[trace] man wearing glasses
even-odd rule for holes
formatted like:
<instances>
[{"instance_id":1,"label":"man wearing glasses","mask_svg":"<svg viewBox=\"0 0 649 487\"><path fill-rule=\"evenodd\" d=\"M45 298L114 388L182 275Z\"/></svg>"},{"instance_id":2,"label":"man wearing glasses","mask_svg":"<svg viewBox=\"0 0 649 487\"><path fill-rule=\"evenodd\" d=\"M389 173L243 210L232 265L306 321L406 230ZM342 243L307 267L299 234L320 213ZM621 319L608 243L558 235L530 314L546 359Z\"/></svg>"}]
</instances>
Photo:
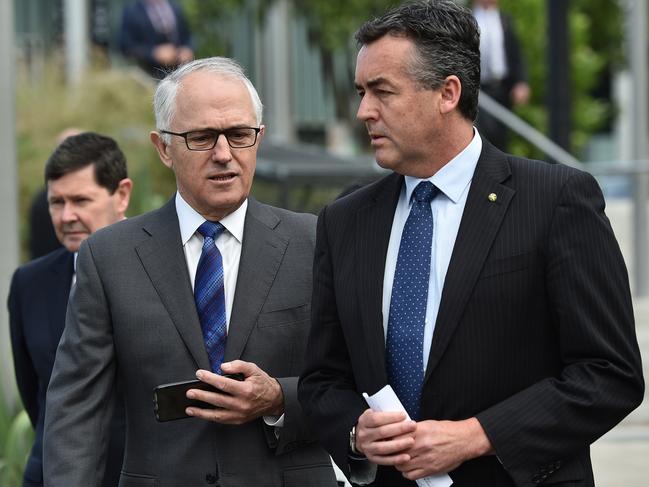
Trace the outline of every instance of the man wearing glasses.
<instances>
[{"instance_id":1,"label":"man wearing glasses","mask_svg":"<svg viewBox=\"0 0 649 487\"><path fill-rule=\"evenodd\" d=\"M208 58L184 65L159 83L154 100L157 128L150 136L163 163L174 172L178 190L174 198L159 209L94 235L80 250L78 262L78 286L70 301L66 328L58 351L48 395L44 455L46 486L92 486L104 466L106 425L113 405L113 384L117 377L124 384L127 418L126 452L120 486L218 485L223 486L329 486L337 485L329 458L308 434L296 397L297 377L301 369L309 321L315 218L264 205L248 197L253 180L258 144L264 133L262 106L255 89L237 64L225 58ZM216 390L189 389L185 396L208 404L181 409L191 418L158 423L154 413L153 390L160 385L196 378ZM225 376L238 373L241 382Z\"/></svg>"}]
</instances>

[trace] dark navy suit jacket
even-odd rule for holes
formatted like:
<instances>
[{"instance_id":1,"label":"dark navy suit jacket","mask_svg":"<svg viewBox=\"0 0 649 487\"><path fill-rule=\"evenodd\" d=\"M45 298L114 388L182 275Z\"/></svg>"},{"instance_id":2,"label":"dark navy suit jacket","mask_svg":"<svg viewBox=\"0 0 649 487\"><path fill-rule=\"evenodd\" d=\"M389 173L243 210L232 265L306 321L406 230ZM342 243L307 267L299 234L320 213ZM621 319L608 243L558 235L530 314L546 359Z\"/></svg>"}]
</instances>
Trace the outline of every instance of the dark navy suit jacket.
<instances>
[{"instance_id":1,"label":"dark navy suit jacket","mask_svg":"<svg viewBox=\"0 0 649 487\"><path fill-rule=\"evenodd\" d=\"M24 487L43 486L42 459L43 431L46 393L55 358L57 347L65 325L66 310L73 274L73 254L62 247L17 269L12 279L8 303L10 318L10 328L17 385L25 408L35 429L35 441L26 466L24 476ZM123 407L117 407L111 430L111 445L104 483L105 487L117 485L123 457L124 430Z\"/></svg>"},{"instance_id":2,"label":"dark navy suit jacket","mask_svg":"<svg viewBox=\"0 0 649 487\"><path fill-rule=\"evenodd\" d=\"M147 13L143 0L138 0L135 4L125 7L122 14L122 20L119 37L119 46L124 55L135 60L144 69L155 78L162 78L166 69L155 61L152 56L153 49L160 44L170 43L179 46L191 47L191 35L185 18L180 8L174 3L170 2L176 18L176 29L172 35L167 35L156 30Z\"/></svg>"}]
</instances>

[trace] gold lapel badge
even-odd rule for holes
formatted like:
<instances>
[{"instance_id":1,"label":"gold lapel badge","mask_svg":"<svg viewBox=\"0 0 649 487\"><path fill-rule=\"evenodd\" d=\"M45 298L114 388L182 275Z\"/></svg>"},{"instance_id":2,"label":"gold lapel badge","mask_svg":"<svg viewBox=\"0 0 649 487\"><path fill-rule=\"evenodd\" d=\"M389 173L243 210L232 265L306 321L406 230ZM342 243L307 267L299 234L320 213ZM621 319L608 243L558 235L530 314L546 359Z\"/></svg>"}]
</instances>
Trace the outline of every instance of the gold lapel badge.
<instances>
[{"instance_id":1,"label":"gold lapel badge","mask_svg":"<svg viewBox=\"0 0 649 487\"><path fill-rule=\"evenodd\" d=\"M491 202L496 202L497 198L497 195L494 193L490 193L488 196L488 200Z\"/></svg>"}]
</instances>

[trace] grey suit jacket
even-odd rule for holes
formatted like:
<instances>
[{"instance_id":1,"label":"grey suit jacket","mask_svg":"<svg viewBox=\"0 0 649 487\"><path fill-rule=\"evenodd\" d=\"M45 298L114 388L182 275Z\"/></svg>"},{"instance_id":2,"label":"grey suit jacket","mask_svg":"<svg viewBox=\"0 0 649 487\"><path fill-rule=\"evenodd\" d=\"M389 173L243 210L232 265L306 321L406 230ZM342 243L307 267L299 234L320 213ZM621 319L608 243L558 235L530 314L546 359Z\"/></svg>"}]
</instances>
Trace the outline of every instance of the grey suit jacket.
<instances>
[{"instance_id":1,"label":"grey suit jacket","mask_svg":"<svg viewBox=\"0 0 649 487\"><path fill-rule=\"evenodd\" d=\"M124 386L127 420L126 452L120 487L199 485L244 486L336 485L328 455L311 439L296 398L297 377L301 369L310 319L311 270L314 244L315 218L263 205L250 198L245 224L241 259L224 360L242 359L256 364L281 383L285 401L285 422L278 439L261 418L240 426L221 425L191 418L158 424L153 413L152 390L159 384L192 379L197 368L210 369L183 252L174 200L156 211L118 223L93 235L81 247L78 260L76 287L71 297L65 331L60 344L48 392L45 426L44 465L46 486L95 486L98 473L104 469L108 422L113 406L113 385L117 376Z\"/></svg>"}]
</instances>

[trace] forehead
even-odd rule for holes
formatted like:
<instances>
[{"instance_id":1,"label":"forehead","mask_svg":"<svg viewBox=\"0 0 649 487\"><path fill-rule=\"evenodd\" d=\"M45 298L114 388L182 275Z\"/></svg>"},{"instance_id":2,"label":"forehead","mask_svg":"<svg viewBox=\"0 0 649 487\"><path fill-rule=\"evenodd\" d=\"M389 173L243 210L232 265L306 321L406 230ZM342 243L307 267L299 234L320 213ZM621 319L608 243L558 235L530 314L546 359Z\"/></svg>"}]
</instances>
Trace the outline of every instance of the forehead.
<instances>
[{"instance_id":1,"label":"forehead","mask_svg":"<svg viewBox=\"0 0 649 487\"><path fill-rule=\"evenodd\" d=\"M229 125L238 124L255 125L255 114L250 94L244 82L238 79L206 71L197 71L186 76L180 83L176 97L176 108L173 123L177 128L190 128L209 127L218 128Z\"/></svg>"},{"instance_id":2,"label":"forehead","mask_svg":"<svg viewBox=\"0 0 649 487\"><path fill-rule=\"evenodd\" d=\"M408 67L413 55L414 44L410 39L400 36L385 35L379 39L369 44L363 45L357 56L355 80L356 84L362 86L378 79L392 80L397 81L408 77Z\"/></svg>"},{"instance_id":3,"label":"forehead","mask_svg":"<svg viewBox=\"0 0 649 487\"><path fill-rule=\"evenodd\" d=\"M63 196L94 192L102 190L109 191L96 182L94 170L94 165L91 164L80 169L70 172L55 180L49 180L47 183L48 195L56 195Z\"/></svg>"}]
</instances>

